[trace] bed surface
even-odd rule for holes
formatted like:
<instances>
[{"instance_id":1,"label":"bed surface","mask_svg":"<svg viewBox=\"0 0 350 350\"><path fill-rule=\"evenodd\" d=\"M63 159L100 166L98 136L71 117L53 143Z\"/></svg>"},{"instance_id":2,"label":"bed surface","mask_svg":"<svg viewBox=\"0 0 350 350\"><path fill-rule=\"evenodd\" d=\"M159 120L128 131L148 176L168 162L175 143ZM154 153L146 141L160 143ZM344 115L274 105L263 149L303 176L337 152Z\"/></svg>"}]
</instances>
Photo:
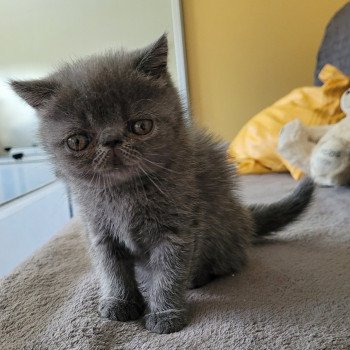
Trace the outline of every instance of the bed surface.
<instances>
[{"instance_id":1,"label":"bed surface","mask_svg":"<svg viewBox=\"0 0 350 350\"><path fill-rule=\"evenodd\" d=\"M350 349L350 218L348 214L350 206L350 188L319 188L315 202L302 220L275 236L269 244L258 245L251 248L249 264L240 275L226 277L215 281L202 288L188 293L192 316L191 323L182 331L168 335L153 334L144 329L141 321L122 323L100 319L97 312L98 294L97 284L89 263L82 227L78 220L74 220L50 242L6 278L0 280L0 349L72 349L237 349L241 350L250 349ZM293 188L295 183L288 174L272 174L257 176L246 176L242 178L242 195L246 202L266 202L276 200Z\"/></svg>"}]
</instances>

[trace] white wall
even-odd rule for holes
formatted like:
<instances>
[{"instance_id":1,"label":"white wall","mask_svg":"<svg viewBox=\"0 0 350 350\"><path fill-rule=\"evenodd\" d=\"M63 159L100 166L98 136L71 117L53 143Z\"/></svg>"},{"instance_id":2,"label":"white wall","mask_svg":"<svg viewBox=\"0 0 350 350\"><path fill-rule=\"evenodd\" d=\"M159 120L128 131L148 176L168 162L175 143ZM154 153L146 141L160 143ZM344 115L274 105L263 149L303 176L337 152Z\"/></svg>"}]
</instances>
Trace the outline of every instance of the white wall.
<instances>
[{"instance_id":1,"label":"white wall","mask_svg":"<svg viewBox=\"0 0 350 350\"><path fill-rule=\"evenodd\" d=\"M122 47L130 49L138 48L147 45L158 38L163 33L167 31L170 45L169 60L169 67L175 82L177 81L173 40L171 0L19 0L1 0L0 7L1 18L0 23L0 41L1 45L0 64L0 147L9 144L20 146L28 145L29 140L34 138L36 123L36 119L31 109L23 104L9 92L5 83L10 78L19 78L38 77L44 75L64 61L113 48L118 48Z\"/></svg>"}]
</instances>

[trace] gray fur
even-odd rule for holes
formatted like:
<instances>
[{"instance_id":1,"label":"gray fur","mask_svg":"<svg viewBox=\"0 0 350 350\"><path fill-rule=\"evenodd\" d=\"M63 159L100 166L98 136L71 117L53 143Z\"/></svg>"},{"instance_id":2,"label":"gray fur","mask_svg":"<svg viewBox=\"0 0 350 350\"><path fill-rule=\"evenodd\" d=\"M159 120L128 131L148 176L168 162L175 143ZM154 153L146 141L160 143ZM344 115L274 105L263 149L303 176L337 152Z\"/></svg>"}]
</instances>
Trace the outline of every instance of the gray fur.
<instances>
[{"instance_id":1,"label":"gray fur","mask_svg":"<svg viewBox=\"0 0 350 350\"><path fill-rule=\"evenodd\" d=\"M177 331L185 327L188 317L185 296L186 287L201 287L215 277L240 271L246 260L246 248L252 240L255 233L265 234L272 230L279 229L296 218L308 204L312 194L313 184L305 181L296 192L276 206L259 206L249 209L242 204L237 193L234 167L226 161L226 150L208 134L185 122L179 97L166 69L167 57L167 40L164 36L146 49L129 53L121 52L92 57L63 67L48 77L38 81L13 81L12 85L15 91L37 110L40 117L40 132L42 141L57 170L70 186L81 208L90 242L92 259L101 285L100 313L102 317L122 321L133 320L141 316L146 307L145 325L151 332L168 333ZM147 135L135 137L125 124L134 119L151 119L154 123L153 131ZM88 133L91 142L85 150L76 153L67 148L66 139L74 133Z\"/></svg>"}]
</instances>

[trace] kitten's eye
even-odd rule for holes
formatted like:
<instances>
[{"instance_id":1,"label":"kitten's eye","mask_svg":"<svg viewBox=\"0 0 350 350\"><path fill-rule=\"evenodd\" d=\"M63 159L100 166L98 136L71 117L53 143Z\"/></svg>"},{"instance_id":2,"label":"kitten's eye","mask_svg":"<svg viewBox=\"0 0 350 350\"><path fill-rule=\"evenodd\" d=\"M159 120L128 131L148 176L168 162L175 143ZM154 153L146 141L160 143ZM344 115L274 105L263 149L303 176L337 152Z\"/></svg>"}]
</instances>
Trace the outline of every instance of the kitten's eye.
<instances>
[{"instance_id":1,"label":"kitten's eye","mask_svg":"<svg viewBox=\"0 0 350 350\"><path fill-rule=\"evenodd\" d=\"M153 121L148 119L145 119L141 120L135 121L131 123L130 128L133 133L137 135L145 135L151 132L153 125Z\"/></svg>"},{"instance_id":2,"label":"kitten's eye","mask_svg":"<svg viewBox=\"0 0 350 350\"><path fill-rule=\"evenodd\" d=\"M69 148L74 151L81 151L85 149L88 146L89 142L89 138L85 135L81 134L77 134L69 137L66 142Z\"/></svg>"}]
</instances>

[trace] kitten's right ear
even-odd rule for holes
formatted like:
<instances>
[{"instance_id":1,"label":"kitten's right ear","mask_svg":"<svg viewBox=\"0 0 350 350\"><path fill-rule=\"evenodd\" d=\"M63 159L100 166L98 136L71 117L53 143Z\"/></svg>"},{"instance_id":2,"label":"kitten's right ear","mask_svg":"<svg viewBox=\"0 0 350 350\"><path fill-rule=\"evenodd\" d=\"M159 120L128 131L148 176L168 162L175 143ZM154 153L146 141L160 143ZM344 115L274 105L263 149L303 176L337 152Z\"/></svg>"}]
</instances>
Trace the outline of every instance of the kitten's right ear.
<instances>
[{"instance_id":1,"label":"kitten's right ear","mask_svg":"<svg viewBox=\"0 0 350 350\"><path fill-rule=\"evenodd\" d=\"M37 80L19 81L11 80L10 84L13 90L23 99L31 106L35 108L39 108L47 101L52 97L57 90L59 86L56 82L44 79L39 79Z\"/></svg>"}]
</instances>

